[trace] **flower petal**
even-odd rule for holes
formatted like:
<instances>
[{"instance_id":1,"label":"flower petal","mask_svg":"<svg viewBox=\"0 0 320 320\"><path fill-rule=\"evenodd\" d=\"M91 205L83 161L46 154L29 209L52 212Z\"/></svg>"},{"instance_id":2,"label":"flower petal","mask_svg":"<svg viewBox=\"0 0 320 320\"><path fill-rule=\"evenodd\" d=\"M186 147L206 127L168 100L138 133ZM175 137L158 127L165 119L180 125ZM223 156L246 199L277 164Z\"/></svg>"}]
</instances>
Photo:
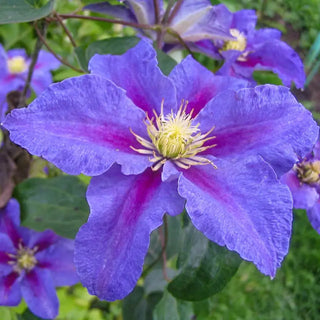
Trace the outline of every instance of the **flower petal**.
<instances>
[{"instance_id":1,"label":"flower petal","mask_svg":"<svg viewBox=\"0 0 320 320\"><path fill-rule=\"evenodd\" d=\"M280 178L281 182L288 186L292 194L293 200L293 207L298 209L307 209L313 207L319 198L319 195L315 187L310 186L304 183L301 183L297 177L295 171L291 170Z\"/></svg>"},{"instance_id":2,"label":"flower petal","mask_svg":"<svg viewBox=\"0 0 320 320\"><path fill-rule=\"evenodd\" d=\"M48 270L38 269L40 268L35 268L28 272L22 280L21 284L21 288L22 294L30 310L36 315L42 318L49 319L53 319L58 315L59 303L53 283L51 276L51 274Z\"/></svg>"},{"instance_id":3,"label":"flower petal","mask_svg":"<svg viewBox=\"0 0 320 320\"><path fill-rule=\"evenodd\" d=\"M177 101L188 100L188 106L186 112L189 113L193 108L193 116L196 116L205 105L215 96L226 89L235 90L246 87L248 86L248 82L244 80L232 77L216 76L211 72L196 61L190 56L189 56L173 69L169 76L175 84L177 92Z\"/></svg>"},{"instance_id":4,"label":"flower petal","mask_svg":"<svg viewBox=\"0 0 320 320\"><path fill-rule=\"evenodd\" d=\"M118 86L126 90L128 97L139 107L152 116L155 109L159 115L161 110L160 108L162 100L164 99L164 114L168 113L172 110L176 110L175 90L170 80L164 76L157 65L156 52L148 42L142 40L133 48L129 50L124 54L120 56L106 55L96 55L89 61L89 70L93 73L109 79Z\"/></svg>"},{"instance_id":5,"label":"flower petal","mask_svg":"<svg viewBox=\"0 0 320 320\"><path fill-rule=\"evenodd\" d=\"M288 188L278 182L272 169L261 158L251 157L241 160L226 161L211 159L219 167L215 169L210 166L193 167L183 173L179 181L179 194L187 200L186 209L194 225L211 240L221 245L226 245L228 249L238 252L243 259L253 262L262 273L274 277L277 269L288 250L291 231L292 213L292 200Z\"/></svg>"},{"instance_id":6,"label":"flower petal","mask_svg":"<svg viewBox=\"0 0 320 320\"><path fill-rule=\"evenodd\" d=\"M257 20L257 16L255 11L254 10L250 10L244 9L245 10L240 10L234 13L233 12L233 17L231 27L232 28L239 30L239 31L244 33L247 35L254 31L256 24Z\"/></svg>"},{"instance_id":7,"label":"flower petal","mask_svg":"<svg viewBox=\"0 0 320 320\"><path fill-rule=\"evenodd\" d=\"M38 262L37 267L42 269L46 269L50 271L53 280L54 286L60 286L73 285L79 281L75 268L73 261L74 241L68 239L64 239L60 238L57 242L45 250L36 254L36 257Z\"/></svg>"},{"instance_id":8,"label":"flower petal","mask_svg":"<svg viewBox=\"0 0 320 320\"><path fill-rule=\"evenodd\" d=\"M222 158L229 157L245 157L249 155L260 155L271 164L279 176L289 171L296 162L310 152L318 137L318 128L311 115L302 105L298 103L286 87L270 85L266 85L253 88L241 89L237 92L225 91L211 100L199 114L197 119L200 124L201 131L206 132L214 125L214 131L216 147L209 150L212 155Z\"/></svg>"},{"instance_id":9,"label":"flower petal","mask_svg":"<svg viewBox=\"0 0 320 320\"><path fill-rule=\"evenodd\" d=\"M124 21L131 22L138 22L135 17L132 11L124 6L120 5L112 5L106 2L103 2L99 3L94 3L87 5L82 9L85 10L89 10L95 12L106 14L120 19Z\"/></svg>"},{"instance_id":10,"label":"flower petal","mask_svg":"<svg viewBox=\"0 0 320 320\"><path fill-rule=\"evenodd\" d=\"M160 172L152 172L150 168L138 176L131 175L127 176L122 175L118 166L113 166L106 174L92 178L87 194L87 198L91 209L88 223L81 227L76 239L75 256L75 262L82 284L87 287L89 292L96 295L100 298L111 301L122 298L132 291L142 271L143 262L149 246L150 233L161 225L164 213L176 214L182 212L185 201L177 194L177 181L170 183L162 183Z\"/></svg>"},{"instance_id":11,"label":"flower petal","mask_svg":"<svg viewBox=\"0 0 320 320\"><path fill-rule=\"evenodd\" d=\"M297 88L303 88L305 81L305 75L303 63L298 54L289 46L285 42L278 40L272 40L256 46L254 52L250 53L247 58L247 61L243 62L238 62L237 65L243 68L250 67L256 70L270 70L277 74L278 74L284 85L290 87L293 80Z\"/></svg>"},{"instance_id":12,"label":"flower petal","mask_svg":"<svg viewBox=\"0 0 320 320\"><path fill-rule=\"evenodd\" d=\"M214 40L219 39L233 39L229 32L229 27L232 20L232 15L226 7L222 5L212 6L209 0L184 0L180 6L176 14L170 23L170 27L180 35L184 40L193 42L205 39L210 39Z\"/></svg>"},{"instance_id":13,"label":"flower petal","mask_svg":"<svg viewBox=\"0 0 320 320\"><path fill-rule=\"evenodd\" d=\"M307 214L311 224L314 229L320 234L320 201L318 200L312 208L307 209Z\"/></svg>"},{"instance_id":14,"label":"flower petal","mask_svg":"<svg viewBox=\"0 0 320 320\"><path fill-rule=\"evenodd\" d=\"M21 293L20 284L18 280L19 275L15 272L13 272L8 275L0 278L0 305L3 306L15 306L19 304L21 300Z\"/></svg>"},{"instance_id":15,"label":"flower petal","mask_svg":"<svg viewBox=\"0 0 320 320\"><path fill-rule=\"evenodd\" d=\"M126 97L125 92L106 79L92 75L86 75L69 79L51 86L27 108L14 110L6 118L4 125L10 132L11 140L27 149L31 153L45 158L69 174L76 174L83 173L89 175L97 175L104 172L116 161L123 166L123 171L127 173L138 173L143 171L150 163L147 156L143 156L132 150L130 146L140 147L134 136L130 131L130 127L138 135L145 137L146 131L143 121L145 117L144 112L138 108Z\"/></svg>"},{"instance_id":16,"label":"flower petal","mask_svg":"<svg viewBox=\"0 0 320 320\"><path fill-rule=\"evenodd\" d=\"M10 199L6 206L6 207L0 209L0 230L1 232L5 232L6 228L5 223L9 220L15 224L15 225L19 225L20 223L20 207L18 202L16 199L12 198L13 199Z\"/></svg>"},{"instance_id":17,"label":"flower petal","mask_svg":"<svg viewBox=\"0 0 320 320\"><path fill-rule=\"evenodd\" d=\"M12 265L8 264L9 261L12 260L9 256L8 253L15 254L16 250L12 242L8 236L6 234L0 233L0 277L2 277L8 275L12 270Z\"/></svg>"}]
</instances>

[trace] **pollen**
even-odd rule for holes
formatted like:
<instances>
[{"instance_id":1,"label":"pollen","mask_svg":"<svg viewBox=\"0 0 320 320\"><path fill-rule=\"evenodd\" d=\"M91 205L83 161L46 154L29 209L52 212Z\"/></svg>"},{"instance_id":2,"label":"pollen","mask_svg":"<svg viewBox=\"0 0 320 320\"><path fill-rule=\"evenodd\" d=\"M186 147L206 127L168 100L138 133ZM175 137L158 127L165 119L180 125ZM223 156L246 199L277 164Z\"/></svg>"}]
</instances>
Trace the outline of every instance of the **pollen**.
<instances>
[{"instance_id":1,"label":"pollen","mask_svg":"<svg viewBox=\"0 0 320 320\"><path fill-rule=\"evenodd\" d=\"M25 247L20 243L19 242L19 247L17 253L15 254L8 254L9 256L12 260L8 262L9 264L13 265L13 269L17 272L20 273L23 271L30 271L34 268L37 263L37 260L35 256L35 252L36 252L38 248L36 247L32 249Z\"/></svg>"},{"instance_id":2,"label":"pollen","mask_svg":"<svg viewBox=\"0 0 320 320\"><path fill-rule=\"evenodd\" d=\"M199 123L194 124L195 119L192 118L193 111L186 113L188 102L183 100L177 113L172 112L164 116L163 109L164 100L161 104L161 112L159 116L154 109L153 111L154 117L150 118L147 114L145 123L150 141L137 135L131 130L136 139L144 148L138 149L131 146L133 150L141 154L150 154L149 160L153 163L151 168L155 171L159 169L166 161L171 160L180 168L187 169L194 165L205 165L210 164L216 167L210 160L197 154L215 146L214 144L203 146L208 141L213 140L216 136L209 136L213 130L214 127L204 134L200 133Z\"/></svg>"},{"instance_id":3,"label":"pollen","mask_svg":"<svg viewBox=\"0 0 320 320\"><path fill-rule=\"evenodd\" d=\"M16 56L15 57L9 58L7 61L8 68L10 73L13 74L18 74L23 72L26 71L27 67L27 64L23 56Z\"/></svg>"},{"instance_id":4,"label":"pollen","mask_svg":"<svg viewBox=\"0 0 320 320\"><path fill-rule=\"evenodd\" d=\"M226 41L221 51L234 50L240 51L244 51L246 48L247 43L246 38L243 33L236 29L230 29L230 33L234 38L235 36L236 40L232 40Z\"/></svg>"},{"instance_id":5,"label":"pollen","mask_svg":"<svg viewBox=\"0 0 320 320\"><path fill-rule=\"evenodd\" d=\"M303 161L295 165L294 169L296 172L297 176L301 183L304 183L312 185L320 183L320 162L319 160L311 162L312 161Z\"/></svg>"}]
</instances>

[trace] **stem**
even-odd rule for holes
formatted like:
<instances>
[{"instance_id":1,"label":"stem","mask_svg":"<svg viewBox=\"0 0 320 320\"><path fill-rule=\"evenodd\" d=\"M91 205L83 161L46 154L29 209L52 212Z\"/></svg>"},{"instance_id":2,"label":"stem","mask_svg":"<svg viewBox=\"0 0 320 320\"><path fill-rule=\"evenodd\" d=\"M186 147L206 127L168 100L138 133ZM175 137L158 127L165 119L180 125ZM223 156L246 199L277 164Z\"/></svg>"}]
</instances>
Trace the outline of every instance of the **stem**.
<instances>
[{"instance_id":1,"label":"stem","mask_svg":"<svg viewBox=\"0 0 320 320\"><path fill-rule=\"evenodd\" d=\"M165 13L162 20L162 23L165 24L167 23L168 19L171 9L173 6L175 2L175 0L169 0L168 3Z\"/></svg>"},{"instance_id":2,"label":"stem","mask_svg":"<svg viewBox=\"0 0 320 320\"><path fill-rule=\"evenodd\" d=\"M111 19L99 17L87 16L71 14L62 14L61 13L60 18L64 19L68 19L72 18L77 19L81 19L97 21L109 22L110 23L119 24L129 26L136 28L154 30L155 26L148 25L131 22L124 21L120 20Z\"/></svg>"},{"instance_id":3,"label":"stem","mask_svg":"<svg viewBox=\"0 0 320 320\"><path fill-rule=\"evenodd\" d=\"M145 268L142 274L142 276L146 276L153 267L155 265L156 265L163 255L166 249L168 237L168 229L166 216L164 216L164 223L163 227L159 227L164 229L164 242L163 244L161 243L162 248L161 251L156 259L149 265ZM159 232L160 242L161 240L160 234L160 230L159 228Z\"/></svg>"},{"instance_id":4,"label":"stem","mask_svg":"<svg viewBox=\"0 0 320 320\"><path fill-rule=\"evenodd\" d=\"M159 24L160 20L160 10L158 0L153 0L154 5L155 21L156 24Z\"/></svg>"},{"instance_id":5,"label":"stem","mask_svg":"<svg viewBox=\"0 0 320 320\"><path fill-rule=\"evenodd\" d=\"M170 24L175 16L178 12L184 0L179 0L176 4L173 10L172 11L172 12L168 19L167 23Z\"/></svg>"},{"instance_id":6,"label":"stem","mask_svg":"<svg viewBox=\"0 0 320 320\"><path fill-rule=\"evenodd\" d=\"M35 46L34 50L31 57L31 62L29 66L27 78L22 92L20 97L19 106L26 106L26 95L30 87L31 82L34 69L35 66L37 62L39 53L42 46L42 42L40 38L38 36ZM47 28L47 23L43 20L42 20L38 23L40 23L40 30L38 29L40 35L43 37L45 36Z\"/></svg>"},{"instance_id":7,"label":"stem","mask_svg":"<svg viewBox=\"0 0 320 320\"><path fill-rule=\"evenodd\" d=\"M178 39L180 44L187 50L192 57L196 60L196 59L193 54L193 53L187 44L180 35L180 34L175 31L171 29L167 29L167 32L173 36L174 36Z\"/></svg>"},{"instance_id":8,"label":"stem","mask_svg":"<svg viewBox=\"0 0 320 320\"><path fill-rule=\"evenodd\" d=\"M61 62L63 64L69 67L77 72L82 73L84 73L84 71L80 69L73 66L66 61L59 57L52 49L48 44L45 39L40 32L36 24L36 22L34 25L36 32L38 36L42 42L50 52L51 53L55 56L55 58Z\"/></svg>"},{"instance_id":9,"label":"stem","mask_svg":"<svg viewBox=\"0 0 320 320\"><path fill-rule=\"evenodd\" d=\"M68 37L73 47L77 47L76 43L70 32L59 15L57 12L54 12L55 17L56 15L57 20L64 30Z\"/></svg>"}]
</instances>

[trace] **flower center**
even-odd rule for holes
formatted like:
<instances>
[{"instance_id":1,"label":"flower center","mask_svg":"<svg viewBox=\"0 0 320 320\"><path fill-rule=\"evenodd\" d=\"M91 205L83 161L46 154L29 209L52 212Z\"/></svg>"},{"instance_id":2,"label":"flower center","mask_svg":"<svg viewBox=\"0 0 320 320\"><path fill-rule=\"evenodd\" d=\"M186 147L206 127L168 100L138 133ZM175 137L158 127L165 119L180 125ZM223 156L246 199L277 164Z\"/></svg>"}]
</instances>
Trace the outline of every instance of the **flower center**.
<instances>
[{"instance_id":1,"label":"flower center","mask_svg":"<svg viewBox=\"0 0 320 320\"><path fill-rule=\"evenodd\" d=\"M13 269L17 272L20 273L23 271L29 271L33 269L37 263L37 260L35 256L35 252L36 252L38 248L36 247L32 249L25 247L20 243L16 254L8 254L12 259L13 260L9 261L9 264L13 265Z\"/></svg>"},{"instance_id":2,"label":"flower center","mask_svg":"<svg viewBox=\"0 0 320 320\"><path fill-rule=\"evenodd\" d=\"M132 149L139 153L153 155L148 159L154 164L151 168L155 171L159 169L167 160L172 160L175 164L184 169L188 169L192 165L203 165L210 164L216 167L210 160L202 156L198 156L198 154L216 145L212 145L204 146L204 143L215 138L215 136L208 137L214 128L210 130L205 134L201 134L199 128L199 123L195 124L192 118L192 111L188 114L186 113L187 103L183 100L177 113L175 115L172 110L171 113L165 116L163 113L163 105L164 101L162 101L160 115L158 115L154 109L154 117L150 119L148 115L145 123L150 141L143 138L131 131L138 141L145 149L137 149L131 146Z\"/></svg>"},{"instance_id":3,"label":"flower center","mask_svg":"<svg viewBox=\"0 0 320 320\"><path fill-rule=\"evenodd\" d=\"M16 74L24 72L27 68L27 65L25 60L24 57L20 56L16 56L9 59L7 61L9 72L12 74Z\"/></svg>"},{"instance_id":4,"label":"flower center","mask_svg":"<svg viewBox=\"0 0 320 320\"><path fill-rule=\"evenodd\" d=\"M320 162L319 160L311 162L303 161L302 162L295 165L294 169L296 172L298 178L302 183L311 184L319 184L320 180Z\"/></svg>"},{"instance_id":5,"label":"flower center","mask_svg":"<svg viewBox=\"0 0 320 320\"><path fill-rule=\"evenodd\" d=\"M232 36L236 38L236 40L232 40L226 41L224 45L221 50L222 51L232 50L243 51L246 49L246 45L247 45L246 39L243 33L236 29L230 29L230 32Z\"/></svg>"}]
</instances>

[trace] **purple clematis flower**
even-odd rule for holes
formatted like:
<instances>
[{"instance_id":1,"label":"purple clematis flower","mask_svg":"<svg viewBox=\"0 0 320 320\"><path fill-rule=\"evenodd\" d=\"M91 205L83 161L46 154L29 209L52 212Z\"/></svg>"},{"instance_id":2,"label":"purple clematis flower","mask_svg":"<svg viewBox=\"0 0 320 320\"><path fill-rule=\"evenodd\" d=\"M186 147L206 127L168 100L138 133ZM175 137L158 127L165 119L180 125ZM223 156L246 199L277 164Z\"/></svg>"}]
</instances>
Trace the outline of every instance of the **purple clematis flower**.
<instances>
[{"instance_id":1,"label":"purple clematis flower","mask_svg":"<svg viewBox=\"0 0 320 320\"><path fill-rule=\"evenodd\" d=\"M294 208L301 209L306 209L310 221L315 230L320 234L320 199L319 195L320 191L320 143L318 140L312 152L295 164L292 170L291 170L280 178L282 182L288 185L292 194Z\"/></svg>"},{"instance_id":2,"label":"purple clematis flower","mask_svg":"<svg viewBox=\"0 0 320 320\"><path fill-rule=\"evenodd\" d=\"M166 45L166 49L171 49L176 45L181 43L178 37L173 34L177 34L186 42L191 42L198 41L202 39L221 39L228 40L233 39L229 32L228 26L231 24L232 15L224 6L212 6L209 0L181 0L176 2L172 8L164 9L163 0L153 1L155 0L127 0L125 1L119 1L124 5L112 5L107 2L102 2L85 6L84 9L102 13L116 17L123 21L153 26L157 25L158 29L161 29L163 33L163 41ZM158 32L154 30L145 29L139 31L144 35L156 40Z\"/></svg>"},{"instance_id":3,"label":"purple clematis flower","mask_svg":"<svg viewBox=\"0 0 320 320\"><path fill-rule=\"evenodd\" d=\"M255 28L257 17L254 10L241 10L232 14L232 18L230 26L230 34L235 37L235 40L209 42L211 41L202 41L196 44L197 49L217 59L225 59L224 66L219 70L219 74L236 76L253 81L252 75L254 70L270 70L277 74L285 86L290 86L293 80L297 88L303 88L305 80L305 76L303 64L297 53L289 46L284 42L280 40L281 32L275 29L266 28L257 30Z\"/></svg>"},{"instance_id":4,"label":"purple clematis flower","mask_svg":"<svg viewBox=\"0 0 320 320\"><path fill-rule=\"evenodd\" d=\"M0 305L7 306L14 306L18 305L23 297L31 311L36 315L42 318L51 319L55 318L58 314L59 302L55 290L55 286L73 285L79 281L74 268L73 259L73 250L74 245L72 240L62 238L49 230L42 232L38 232L19 226L20 221L19 214L19 205L16 200L11 199L5 208L0 209Z\"/></svg>"},{"instance_id":5,"label":"purple clematis flower","mask_svg":"<svg viewBox=\"0 0 320 320\"><path fill-rule=\"evenodd\" d=\"M3 116L7 109L6 96L10 91L16 90L20 90L24 87L27 76L29 65L31 60L27 55L24 49L16 49L10 50L6 53L0 43L0 103L1 113ZM38 95L52 83L51 71L59 67L60 63L53 55L45 51L41 50L35 67L31 83L32 88L36 93Z\"/></svg>"},{"instance_id":6,"label":"purple clematis flower","mask_svg":"<svg viewBox=\"0 0 320 320\"><path fill-rule=\"evenodd\" d=\"M288 250L292 218L292 199L288 188L277 180L276 174L281 175L290 170L299 157L303 157L310 151L317 138L318 129L309 112L297 102L286 87L268 85L245 89L246 82L230 77L215 76L189 56L173 69L168 77L163 75L157 65L156 52L149 43L142 41L121 56L95 55L88 64L92 74L69 79L51 86L27 108L12 111L3 124L10 132L11 139L26 148L32 153L44 157L69 174L82 173L93 176L87 194L91 212L87 223L80 229L76 238L75 261L81 280L90 293L107 300L122 299L133 289L142 271L144 259L148 249L150 233L161 225L164 213L176 215L186 209L194 225L211 240L239 253L243 259L253 262L263 274L274 276Z\"/></svg>"}]
</instances>

